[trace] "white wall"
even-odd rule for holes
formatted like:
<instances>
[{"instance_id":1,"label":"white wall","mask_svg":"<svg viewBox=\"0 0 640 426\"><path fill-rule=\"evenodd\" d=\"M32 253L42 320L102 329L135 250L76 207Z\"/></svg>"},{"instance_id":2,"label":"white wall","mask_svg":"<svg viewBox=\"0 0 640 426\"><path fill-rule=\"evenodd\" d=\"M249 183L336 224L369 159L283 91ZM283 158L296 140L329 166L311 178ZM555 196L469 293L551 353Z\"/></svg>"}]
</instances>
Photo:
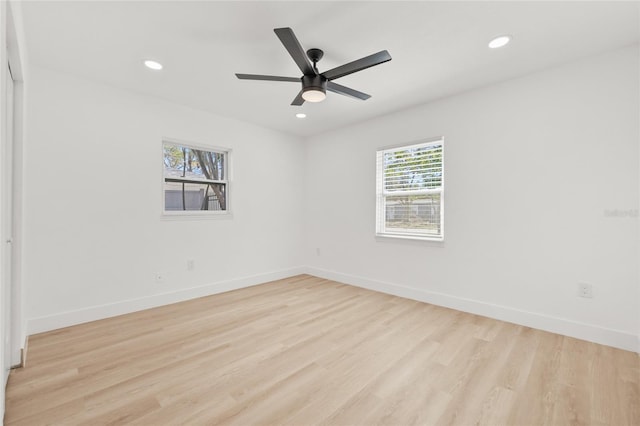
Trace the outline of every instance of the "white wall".
<instances>
[{"instance_id":1,"label":"white wall","mask_svg":"<svg viewBox=\"0 0 640 426\"><path fill-rule=\"evenodd\" d=\"M617 346L637 351L639 301L638 251L638 217L608 217L612 210L631 211L639 207L639 66L636 46L455 96L310 139L307 144L306 191L307 263L316 275ZM375 199L375 150L380 147L437 136L445 136L445 243L374 239ZM577 298L577 282L592 283L594 299Z\"/></svg>"},{"instance_id":2,"label":"white wall","mask_svg":"<svg viewBox=\"0 0 640 426\"><path fill-rule=\"evenodd\" d=\"M273 131L39 68L32 67L28 102L29 135L25 151L25 281L30 334L67 325L287 276L300 272L302 237L302 207L304 146L299 139ZM167 137L232 149L231 219L161 220L162 138ZM160 284L155 282L155 272L165 273L166 281ZM195 260L195 270L187 271L187 259Z\"/></svg>"},{"instance_id":3,"label":"white wall","mask_svg":"<svg viewBox=\"0 0 640 426\"><path fill-rule=\"evenodd\" d=\"M640 188L638 49L633 47L452 97L313 138L306 143L287 135L38 68L31 69L28 99L29 139L26 147L24 280L28 295L27 315L32 333L286 276L305 270L325 277L637 351L640 290L638 264L638 218L607 216L606 212L637 210ZM446 137L445 243L374 239L376 148L441 135ZM160 141L163 136L233 148L233 220L170 221L160 219L161 192ZM576 297L576 282L593 283L595 298L582 299ZM166 273L166 283L155 283L154 272ZM186 259L195 259L196 270L187 272Z\"/></svg>"}]
</instances>

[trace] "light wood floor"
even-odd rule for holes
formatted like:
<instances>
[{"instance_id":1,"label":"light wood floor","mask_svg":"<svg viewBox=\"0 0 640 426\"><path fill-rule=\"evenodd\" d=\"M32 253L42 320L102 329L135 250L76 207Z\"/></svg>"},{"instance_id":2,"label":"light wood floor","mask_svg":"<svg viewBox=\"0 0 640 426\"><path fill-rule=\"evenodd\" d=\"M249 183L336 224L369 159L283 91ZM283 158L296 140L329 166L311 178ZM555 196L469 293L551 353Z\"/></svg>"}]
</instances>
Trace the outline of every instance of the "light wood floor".
<instances>
[{"instance_id":1,"label":"light wood floor","mask_svg":"<svg viewBox=\"0 0 640 426\"><path fill-rule=\"evenodd\" d=\"M303 275L276 282L37 335L30 337L27 369L12 371L7 392L6 425L72 424L138 424L142 425L191 424L391 425L430 424L544 425L549 424L640 425L640 359L637 354Z\"/></svg>"}]
</instances>

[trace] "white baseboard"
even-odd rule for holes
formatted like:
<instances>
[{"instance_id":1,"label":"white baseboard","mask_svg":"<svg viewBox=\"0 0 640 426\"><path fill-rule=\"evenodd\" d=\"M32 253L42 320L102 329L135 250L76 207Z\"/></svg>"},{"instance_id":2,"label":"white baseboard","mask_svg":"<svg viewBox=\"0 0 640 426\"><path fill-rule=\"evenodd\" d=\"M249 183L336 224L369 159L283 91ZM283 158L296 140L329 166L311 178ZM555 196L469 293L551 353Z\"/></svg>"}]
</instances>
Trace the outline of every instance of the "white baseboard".
<instances>
[{"instance_id":1,"label":"white baseboard","mask_svg":"<svg viewBox=\"0 0 640 426\"><path fill-rule=\"evenodd\" d=\"M370 279L366 278L313 267L306 267L306 273L315 276L384 293L415 300L496 319L541 330L576 338L626 350L640 353L640 336L630 333L598 326L546 315L459 297Z\"/></svg>"},{"instance_id":2,"label":"white baseboard","mask_svg":"<svg viewBox=\"0 0 640 426\"><path fill-rule=\"evenodd\" d=\"M306 268L302 267L288 269L223 281L176 291L139 298L85 308L42 317L29 319L27 325L28 334L30 335L97 320L188 300L256 285L305 273Z\"/></svg>"},{"instance_id":3,"label":"white baseboard","mask_svg":"<svg viewBox=\"0 0 640 426\"><path fill-rule=\"evenodd\" d=\"M213 283L167 293L75 310L28 320L27 329L29 335L138 311L256 285L305 273L319 277L384 293L437 305L551 332L635 352L640 353L640 337L634 334L570 320L455 296L434 292L313 267L298 267Z\"/></svg>"}]
</instances>

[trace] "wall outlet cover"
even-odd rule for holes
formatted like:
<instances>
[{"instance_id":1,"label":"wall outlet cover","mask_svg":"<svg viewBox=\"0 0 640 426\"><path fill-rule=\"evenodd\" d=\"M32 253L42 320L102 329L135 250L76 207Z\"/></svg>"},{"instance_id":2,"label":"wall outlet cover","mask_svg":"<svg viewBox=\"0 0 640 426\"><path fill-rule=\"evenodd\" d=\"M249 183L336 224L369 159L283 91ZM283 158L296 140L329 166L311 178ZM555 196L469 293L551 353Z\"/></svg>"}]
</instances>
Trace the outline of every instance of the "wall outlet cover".
<instances>
[{"instance_id":1,"label":"wall outlet cover","mask_svg":"<svg viewBox=\"0 0 640 426\"><path fill-rule=\"evenodd\" d=\"M579 297L588 298L593 298L593 288L591 284L587 283L578 283L578 295Z\"/></svg>"}]
</instances>

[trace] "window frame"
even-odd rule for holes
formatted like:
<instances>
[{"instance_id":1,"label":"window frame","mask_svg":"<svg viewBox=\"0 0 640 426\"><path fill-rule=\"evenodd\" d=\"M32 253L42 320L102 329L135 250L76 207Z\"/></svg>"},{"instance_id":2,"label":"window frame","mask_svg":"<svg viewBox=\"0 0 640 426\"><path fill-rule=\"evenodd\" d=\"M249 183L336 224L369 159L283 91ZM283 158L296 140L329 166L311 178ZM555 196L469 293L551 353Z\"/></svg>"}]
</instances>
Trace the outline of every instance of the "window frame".
<instances>
[{"instance_id":1,"label":"window frame","mask_svg":"<svg viewBox=\"0 0 640 426\"><path fill-rule=\"evenodd\" d=\"M378 237L425 241L444 242L444 219L445 211L444 207L445 171L445 141L443 136L440 136L411 142L382 147L376 150L376 199L375 236ZM404 195L417 195L440 194L440 235L428 235L411 232L411 228L406 229L406 232L390 231L386 230L386 214L385 201L387 196L399 195L396 193L387 193L384 189L384 162L382 158L386 152L399 151L438 144L442 145L441 164L442 171L440 187L435 189L431 188L427 189L407 191L403 192Z\"/></svg>"},{"instance_id":2,"label":"window frame","mask_svg":"<svg viewBox=\"0 0 640 426\"><path fill-rule=\"evenodd\" d=\"M161 217L164 219L180 219L223 218L231 218L232 215L231 210L232 207L230 194L231 190L231 167L232 150L228 148L198 143L172 138L163 137L160 144L161 160L161 177L160 181L161 191ZM211 152L220 153L224 155L224 180L214 180L204 179L198 180L198 183L215 183L225 185L225 210L166 210L165 182L164 151L165 144L196 149Z\"/></svg>"}]
</instances>

